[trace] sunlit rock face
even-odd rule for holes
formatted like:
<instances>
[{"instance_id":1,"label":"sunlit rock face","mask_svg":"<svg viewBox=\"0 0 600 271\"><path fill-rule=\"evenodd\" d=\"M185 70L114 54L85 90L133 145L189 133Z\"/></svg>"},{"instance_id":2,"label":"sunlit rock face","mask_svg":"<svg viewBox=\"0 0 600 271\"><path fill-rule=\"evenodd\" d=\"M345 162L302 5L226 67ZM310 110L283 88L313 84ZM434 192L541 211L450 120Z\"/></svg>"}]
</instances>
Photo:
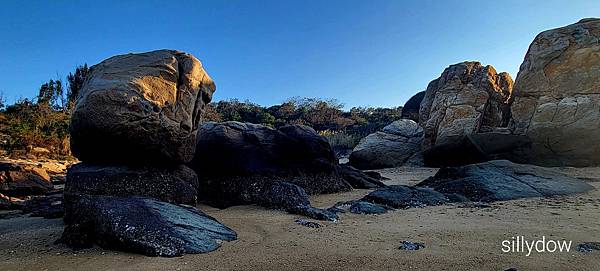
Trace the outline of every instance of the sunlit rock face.
<instances>
[{"instance_id":1,"label":"sunlit rock face","mask_svg":"<svg viewBox=\"0 0 600 271\"><path fill-rule=\"evenodd\" d=\"M92 162L124 162L128 163L141 160L145 163L152 161L160 163L182 163L190 161L193 156L196 142L195 138L200 120L203 106L210 101L216 85L203 68L199 60L190 54L173 50L159 50L152 52L114 56L92 67L78 98L71 121L71 143L73 154L81 160Z\"/></svg>"},{"instance_id":2,"label":"sunlit rock face","mask_svg":"<svg viewBox=\"0 0 600 271\"><path fill-rule=\"evenodd\" d=\"M532 141L531 150L526 153L528 162L550 166L566 165L573 166L600 165L600 19L584 19L575 24L542 32L532 42L518 73L513 94L511 129L513 133L528 136Z\"/></svg>"},{"instance_id":3,"label":"sunlit rock face","mask_svg":"<svg viewBox=\"0 0 600 271\"><path fill-rule=\"evenodd\" d=\"M463 62L449 66L444 70L440 77L430 82L427 88L419 110L419 122L424 130L423 148L427 150L435 146L454 142L466 135L492 131L499 127L507 126L509 103L513 82L508 73L499 73L490 65L484 66L478 62Z\"/></svg>"}]
</instances>

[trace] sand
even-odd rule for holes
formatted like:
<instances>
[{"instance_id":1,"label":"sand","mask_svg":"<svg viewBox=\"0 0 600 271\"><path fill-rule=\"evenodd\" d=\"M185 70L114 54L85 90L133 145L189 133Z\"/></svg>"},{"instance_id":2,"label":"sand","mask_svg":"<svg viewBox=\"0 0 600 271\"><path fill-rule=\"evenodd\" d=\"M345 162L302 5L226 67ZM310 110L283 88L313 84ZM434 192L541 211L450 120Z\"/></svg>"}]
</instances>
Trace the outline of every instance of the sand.
<instances>
[{"instance_id":1,"label":"sand","mask_svg":"<svg viewBox=\"0 0 600 271\"><path fill-rule=\"evenodd\" d=\"M260 270L504 270L512 267L518 270L600 270L600 252L582 253L574 249L577 244L587 241L600 241L600 168L571 169L557 169L584 179L598 189L585 194L547 199L537 198L494 203L488 208L464 208L460 205L453 205L397 210L381 215L342 214L339 223L319 222L324 226L316 229L298 225L294 222L299 216L253 206L240 206L221 210L202 205L198 207L235 230L240 238L236 241L223 243L221 248L211 253L172 258L150 257L95 248L74 252L65 246L52 244L61 234L63 225L60 219L49 220L40 218L20 217L0 220L0 270ZM517 235L529 240L544 235L548 238L572 241L571 252L534 253L526 257L524 253L503 253L501 242ZM415 168L393 168L379 171L390 179L387 184L413 184L435 173L435 169ZM339 201L355 199L367 194L370 190L355 190L347 193L314 196L310 199L316 207L328 207ZM415 251L398 250L399 244L405 240L424 243L426 248Z\"/></svg>"}]
</instances>

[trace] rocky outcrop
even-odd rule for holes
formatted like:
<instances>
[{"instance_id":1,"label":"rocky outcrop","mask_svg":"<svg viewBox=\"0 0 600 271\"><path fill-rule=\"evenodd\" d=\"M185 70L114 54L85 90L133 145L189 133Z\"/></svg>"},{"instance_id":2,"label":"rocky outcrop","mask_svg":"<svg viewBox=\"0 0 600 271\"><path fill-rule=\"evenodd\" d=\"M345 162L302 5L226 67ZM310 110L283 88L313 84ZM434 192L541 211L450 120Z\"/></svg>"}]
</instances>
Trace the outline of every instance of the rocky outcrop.
<instances>
[{"instance_id":1,"label":"rocky outcrop","mask_svg":"<svg viewBox=\"0 0 600 271\"><path fill-rule=\"evenodd\" d=\"M299 125L290 125L275 129L255 124L235 122L226 122L222 123L207 123L202 126L198 134L196 155L190 165L198 174L200 183L200 192L203 197L213 204L223 207L239 204L257 203L252 199L245 196L255 187L266 187L275 182L284 182L297 185L310 194L329 193L350 190L351 186L339 175L337 159L327 140L308 127Z\"/></svg>"},{"instance_id":2,"label":"rocky outcrop","mask_svg":"<svg viewBox=\"0 0 600 271\"><path fill-rule=\"evenodd\" d=\"M420 91L422 92L419 92L413 96L406 102L402 108L401 117L407 119L414 120L412 121L418 122L419 120L419 115L420 105L425 95L425 91Z\"/></svg>"},{"instance_id":3,"label":"rocky outcrop","mask_svg":"<svg viewBox=\"0 0 600 271\"><path fill-rule=\"evenodd\" d=\"M540 33L531 44L519 71L515 84L513 96L511 128L515 134L525 135L531 139L533 146L524 154L526 162L549 166L581 166L600 165L600 79L600 19L586 19L574 24Z\"/></svg>"},{"instance_id":4,"label":"rocky outcrop","mask_svg":"<svg viewBox=\"0 0 600 271\"><path fill-rule=\"evenodd\" d=\"M581 193L594 189L592 186L580 180L543 167L515 163L505 160L496 160L487 162L458 167L450 167L442 168L433 176L418 184L419 187L428 187L445 194L455 194L463 196L472 201L489 202L531 197L543 197Z\"/></svg>"},{"instance_id":5,"label":"rocky outcrop","mask_svg":"<svg viewBox=\"0 0 600 271\"><path fill-rule=\"evenodd\" d=\"M349 158L349 164L359 169L375 169L402 166L412 157L417 155L421 148L421 144L423 132L422 128L414 121L406 119L402 119L394 122L389 125L384 127L382 130L369 135L361 140L353 150Z\"/></svg>"},{"instance_id":6,"label":"rocky outcrop","mask_svg":"<svg viewBox=\"0 0 600 271\"><path fill-rule=\"evenodd\" d=\"M10 163L0 163L0 194L10 197L21 197L35 195L43 195L53 190L54 187L50 180L50 178L46 171L38 167L26 166Z\"/></svg>"},{"instance_id":7,"label":"rocky outcrop","mask_svg":"<svg viewBox=\"0 0 600 271\"><path fill-rule=\"evenodd\" d=\"M60 241L76 248L88 248L96 244L107 249L114 249L143 254L149 256L164 256L168 257L179 256L188 253L204 253L212 251L219 247L221 241L231 241L237 238L236 233L213 218L192 207L179 206L142 197L81 196L77 201L77 207L68 218L69 223L66 228Z\"/></svg>"},{"instance_id":8,"label":"rocky outcrop","mask_svg":"<svg viewBox=\"0 0 600 271\"><path fill-rule=\"evenodd\" d=\"M490 65L484 66L477 62L463 62L449 66L444 71L440 77L429 83L420 107L420 123L423 127L424 131L423 147L426 150L436 146L451 143L463 136L478 133L492 131L497 127L503 127L507 125L509 112L509 100L512 89L513 81L508 73L499 73Z\"/></svg>"},{"instance_id":9,"label":"rocky outcrop","mask_svg":"<svg viewBox=\"0 0 600 271\"><path fill-rule=\"evenodd\" d=\"M154 256L177 256L186 253L198 253L212 251L218 247L218 240L235 240L234 232L197 210L176 204L196 204L199 185L195 172L182 164L191 160L195 151L196 135L201 116L203 106L210 101L215 85L203 69L201 64L193 55L171 50L161 50L147 53L122 55L110 58L92 67L80 93L71 120L71 143L73 154L84 162L73 166L67 171L64 198L64 219L66 226L61 239L71 247L90 246L95 243L103 247L131 251Z\"/></svg>"},{"instance_id":10,"label":"rocky outcrop","mask_svg":"<svg viewBox=\"0 0 600 271\"><path fill-rule=\"evenodd\" d=\"M216 86L203 68L199 60L187 53L171 50L161 50L145 53L114 56L92 67L80 92L71 118L71 146L73 154L81 160L94 163L138 162L142 163L155 162L159 164L189 162L193 157L196 141L196 135L204 104L209 103Z\"/></svg>"}]
</instances>

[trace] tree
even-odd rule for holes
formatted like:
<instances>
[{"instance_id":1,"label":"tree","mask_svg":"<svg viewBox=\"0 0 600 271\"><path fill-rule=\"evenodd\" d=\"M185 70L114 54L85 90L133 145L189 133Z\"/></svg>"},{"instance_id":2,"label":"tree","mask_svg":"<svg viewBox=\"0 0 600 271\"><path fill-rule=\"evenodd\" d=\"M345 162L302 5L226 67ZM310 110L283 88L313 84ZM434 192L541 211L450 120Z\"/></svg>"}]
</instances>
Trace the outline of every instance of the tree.
<instances>
[{"instance_id":1,"label":"tree","mask_svg":"<svg viewBox=\"0 0 600 271\"><path fill-rule=\"evenodd\" d=\"M37 98L37 103L41 105L45 105L50 107L56 110L62 109L65 104L59 104L60 100L62 103L63 92L63 88L62 81L57 79L56 81L51 79L48 82L41 85Z\"/></svg>"},{"instance_id":2,"label":"tree","mask_svg":"<svg viewBox=\"0 0 600 271\"><path fill-rule=\"evenodd\" d=\"M82 66L77 66L74 74L70 72L68 76L67 75L68 86L66 98L67 102L67 108L71 110L74 106L80 91L86 78L89 73L90 69L89 70L87 63Z\"/></svg>"}]
</instances>

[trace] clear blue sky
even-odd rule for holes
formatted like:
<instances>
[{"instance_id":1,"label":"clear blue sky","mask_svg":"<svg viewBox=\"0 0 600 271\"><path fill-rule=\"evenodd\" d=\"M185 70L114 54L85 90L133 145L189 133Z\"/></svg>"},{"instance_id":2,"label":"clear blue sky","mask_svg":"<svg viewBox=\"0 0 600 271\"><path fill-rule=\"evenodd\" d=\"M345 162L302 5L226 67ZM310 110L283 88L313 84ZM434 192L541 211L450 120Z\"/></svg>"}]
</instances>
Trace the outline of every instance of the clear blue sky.
<instances>
[{"instance_id":1,"label":"clear blue sky","mask_svg":"<svg viewBox=\"0 0 600 271\"><path fill-rule=\"evenodd\" d=\"M17 1L0 1L0 89L10 103L20 97L34 97L41 83L49 79L66 76L79 63L95 64L112 55L169 48L190 52L200 59L217 84L215 99L247 99L263 105L273 105L293 96L334 98L348 106L400 106L416 92L422 90L450 64L467 60L475 60L495 66L498 71L508 71L514 78L528 46L537 33L576 22L581 18L600 16L600 1L547 0L543 1L403 1L399 0L383 1L295 1L287 0L265 1L250 0L232 1Z\"/></svg>"}]
</instances>

